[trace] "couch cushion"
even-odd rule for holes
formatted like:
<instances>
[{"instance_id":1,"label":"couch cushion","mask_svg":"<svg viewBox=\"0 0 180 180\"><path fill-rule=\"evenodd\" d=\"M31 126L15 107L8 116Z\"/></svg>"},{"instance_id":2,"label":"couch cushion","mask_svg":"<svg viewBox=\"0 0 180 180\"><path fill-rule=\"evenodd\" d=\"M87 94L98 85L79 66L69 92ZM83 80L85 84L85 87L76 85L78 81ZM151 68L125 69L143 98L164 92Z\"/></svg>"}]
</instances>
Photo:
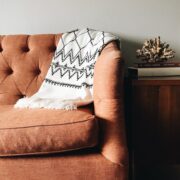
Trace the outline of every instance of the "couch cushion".
<instances>
[{"instance_id":1,"label":"couch cushion","mask_svg":"<svg viewBox=\"0 0 180 180\"><path fill-rule=\"evenodd\" d=\"M74 150L89 147L95 146L97 143L98 125L94 115L88 109L82 108L78 110L70 111L58 110L36 109L16 109L9 105L0 106L0 156L13 156L17 155L38 154L44 154L58 152Z\"/></svg>"}]
</instances>

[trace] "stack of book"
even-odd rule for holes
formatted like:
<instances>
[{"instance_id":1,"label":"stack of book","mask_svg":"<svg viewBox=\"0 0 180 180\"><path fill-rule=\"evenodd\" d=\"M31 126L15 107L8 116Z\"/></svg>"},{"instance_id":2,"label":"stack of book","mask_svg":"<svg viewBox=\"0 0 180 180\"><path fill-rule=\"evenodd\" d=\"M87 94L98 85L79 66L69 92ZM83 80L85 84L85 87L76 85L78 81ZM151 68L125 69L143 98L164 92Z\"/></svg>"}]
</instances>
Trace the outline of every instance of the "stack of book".
<instances>
[{"instance_id":1,"label":"stack of book","mask_svg":"<svg viewBox=\"0 0 180 180\"><path fill-rule=\"evenodd\" d=\"M173 62L169 63L161 63L155 64L137 63L135 67L129 67L128 69L128 73L130 77L138 79L151 78L158 78L156 77L163 78L180 78L180 62Z\"/></svg>"}]
</instances>

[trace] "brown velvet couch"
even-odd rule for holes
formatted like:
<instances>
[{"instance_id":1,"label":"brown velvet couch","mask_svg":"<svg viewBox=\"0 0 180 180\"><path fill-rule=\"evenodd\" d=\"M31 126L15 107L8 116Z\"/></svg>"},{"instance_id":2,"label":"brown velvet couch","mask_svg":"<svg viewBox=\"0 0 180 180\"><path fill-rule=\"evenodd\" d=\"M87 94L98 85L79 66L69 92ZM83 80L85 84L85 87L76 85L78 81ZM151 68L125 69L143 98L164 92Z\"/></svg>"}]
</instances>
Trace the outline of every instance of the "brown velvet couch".
<instances>
[{"instance_id":1,"label":"brown velvet couch","mask_svg":"<svg viewBox=\"0 0 180 180\"><path fill-rule=\"evenodd\" d=\"M103 50L95 66L94 79L94 103L88 106L80 108L74 111L35 109L16 109L12 106L18 99L24 96L31 96L38 90L46 74L48 69L61 34L54 35L49 34L47 35L12 35L0 36L0 180L87 180L91 179L98 180L127 180L128 176L128 155L126 143L124 119L123 98L123 64L120 51L115 42L109 43Z\"/></svg>"}]
</instances>

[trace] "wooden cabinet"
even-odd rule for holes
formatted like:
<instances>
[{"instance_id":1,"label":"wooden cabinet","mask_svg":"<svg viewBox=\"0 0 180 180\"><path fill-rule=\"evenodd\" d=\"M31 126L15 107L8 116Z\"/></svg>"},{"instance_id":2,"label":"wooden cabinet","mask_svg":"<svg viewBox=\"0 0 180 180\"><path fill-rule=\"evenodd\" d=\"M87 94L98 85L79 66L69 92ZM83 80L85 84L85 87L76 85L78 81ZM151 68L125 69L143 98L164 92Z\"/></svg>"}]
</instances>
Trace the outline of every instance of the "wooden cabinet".
<instances>
[{"instance_id":1,"label":"wooden cabinet","mask_svg":"<svg viewBox=\"0 0 180 180\"><path fill-rule=\"evenodd\" d=\"M156 79L146 79L140 80L130 79L128 87L128 92L127 96L129 100L128 101L126 108L128 108L129 130L130 149L130 153L131 162L132 166L130 170L133 175L132 179L139 180L171 179L172 180L180 179L180 111L180 80L174 79ZM174 166L176 170L175 174L171 174L173 170L169 168L174 168ZM159 174L162 173L162 176Z\"/></svg>"}]
</instances>

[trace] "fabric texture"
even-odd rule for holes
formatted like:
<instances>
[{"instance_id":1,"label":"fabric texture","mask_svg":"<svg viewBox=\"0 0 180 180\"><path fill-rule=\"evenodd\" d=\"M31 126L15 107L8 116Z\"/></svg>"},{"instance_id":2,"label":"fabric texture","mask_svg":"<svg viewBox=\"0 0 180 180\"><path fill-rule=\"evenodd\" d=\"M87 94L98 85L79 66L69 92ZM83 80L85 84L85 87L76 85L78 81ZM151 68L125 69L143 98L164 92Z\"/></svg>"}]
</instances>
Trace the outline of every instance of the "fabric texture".
<instances>
[{"instance_id":1,"label":"fabric texture","mask_svg":"<svg viewBox=\"0 0 180 180\"><path fill-rule=\"evenodd\" d=\"M26 97L20 100L16 103L15 107L22 108L37 108L60 109L75 109L80 106L87 105L93 101L93 83L94 67L97 60L99 54L105 45L114 40L120 40L115 36L111 34L86 28L81 30L76 30L63 34L59 42L54 56L52 62L45 79L42 85L37 93L31 97Z\"/></svg>"},{"instance_id":2,"label":"fabric texture","mask_svg":"<svg viewBox=\"0 0 180 180\"><path fill-rule=\"evenodd\" d=\"M105 47L100 55L95 67L94 74L94 107L96 118L98 119L100 127L100 136L101 152L106 158L115 163L120 165L127 166L128 164L128 151L126 143L125 123L124 112L124 69L122 55L116 43L112 42Z\"/></svg>"},{"instance_id":3,"label":"fabric texture","mask_svg":"<svg viewBox=\"0 0 180 180\"><path fill-rule=\"evenodd\" d=\"M29 97L36 93L40 87L46 75L52 60L55 51L60 38L63 34L41 34L37 35L0 35L0 105L5 105L9 104L13 105L21 98L25 97Z\"/></svg>"},{"instance_id":4,"label":"fabric texture","mask_svg":"<svg viewBox=\"0 0 180 180\"><path fill-rule=\"evenodd\" d=\"M109 161L103 157L100 153L91 151L86 149L85 151L75 151L71 152L52 155L40 156L22 157L0 158L0 179L3 180L93 180L128 180L127 175L127 167L122 167Z\"/></svg>"},{"instance_id":5,"label":"fabric texture","mask_svg":"<svg viewBox=\"0 0 180 180\"><path fill-rule=\"evenodd\" d=\"M123 72L124 66L121 52L114 41L106 45L103 49L95 65L94 74L94 79L93 96L94 102L91 107L98 122L98 145L94 147L82 149L80 152L77 150L64 153L44 155L5 157L0 157L0 179L5 180L35 180L44 179L60 180L74 179L85 180L97 179L110 180L114 179L121 180L128 180L128 152L126 142L126 138L124 121L123 100L123 90L124 86L123 79ZM37 35L10 35L0 36L0 105L10 105L14 105L17 100L25 96L29 97L36 93L40 87L46 75L58 43L62 34L41 34ZM57 120L56 116L60 117L65 114L71 112L71 116L77 115L72 111L52 110L53 113L48 113L49 109L28 109L28 118L30 121L21 121L28 124L35 116L35 110L44 117L43 121L48 121L49 118L54 118ZM0 118L9 116L8 110L1 114ZM11 106L13 110L24 110L22 109L15 109ZM87 107L86 111L89 111L89 107ZM9 140L10 145L13 141Z\"/></svg>"},{"instance_id":6,"label":"fabric texture","mask_svg":"<svg viewBox=\"0 0 180 180\"><path fill-rule=\"evenodd\" d=\"M59 152L68 151L90 147L96 146L98 139L98 125L94 115L86 108L82 108L79 110L65 112L64 110L58 110L32 109L16 109L11 105L4 106L0 106L0 156L14 156L19 155L42 154L55 153Z\"/></svg>"}]
</instances>

